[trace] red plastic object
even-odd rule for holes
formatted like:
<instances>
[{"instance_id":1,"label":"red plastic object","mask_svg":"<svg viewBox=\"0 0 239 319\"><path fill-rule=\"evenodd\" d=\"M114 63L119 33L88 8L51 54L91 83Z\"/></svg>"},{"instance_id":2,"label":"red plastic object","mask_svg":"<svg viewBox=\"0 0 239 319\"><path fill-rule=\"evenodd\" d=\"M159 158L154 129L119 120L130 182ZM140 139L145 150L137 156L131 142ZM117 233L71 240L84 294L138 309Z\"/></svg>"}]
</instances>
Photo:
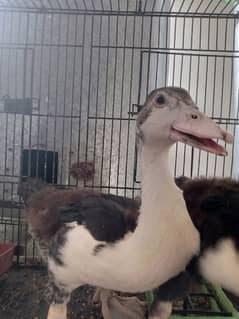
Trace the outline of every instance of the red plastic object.
<instances>
[{"instance_id":1,"label":"red plastic object","mask_svg":"<svg viewBox=\"0 0 239 319\"><path fill-rule=\"evenodd\" d=\"M13 258L14 251L14 247L16 247L12 244L2 243L0 243L0 275L1 275L5 272L11 267Z\"/></svg>"}]
</instances>

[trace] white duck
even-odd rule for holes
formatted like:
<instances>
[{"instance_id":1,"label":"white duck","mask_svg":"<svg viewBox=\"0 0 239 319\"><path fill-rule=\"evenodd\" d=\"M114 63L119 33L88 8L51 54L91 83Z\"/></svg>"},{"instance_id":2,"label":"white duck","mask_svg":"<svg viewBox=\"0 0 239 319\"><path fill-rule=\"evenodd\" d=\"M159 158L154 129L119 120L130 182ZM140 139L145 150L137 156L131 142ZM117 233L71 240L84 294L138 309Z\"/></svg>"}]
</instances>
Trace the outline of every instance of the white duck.
<instances>
[{"instance_id":1,"label":"white duck","mask_svg":"<svg viewBox=\"0 0 239 319\"><path fill-rule=\"evenodd\" d=\"M138 223L135 227L130 227L130 221L124 217L138 210L132 200L109 195L105 195L84 190L43 191L34 195L28 203L27 212L28 220L33 232L43 241L47 243L50 251L48 259L48 266L52 281L52 303L49 310L48 319L66 319L66 307L70 294L75 288L87 284L108 289L132 293L150 290L159 286L182 271L194 255L199 252L199 235L193 224L187 211L181 191L177 188L169 171L168 164L169 150L175 142L180 141L198 148L212 152L219 155L226 155L226 149L214 142L213 138L221 139L228 143L232 143L232 136L220 128L210 119L199 111L189 94L181 88L169 87L154 90L147 98L146 102L137 119L137 137L141 152L142 182L142 201Z\"/></svg>"}]
</instances>

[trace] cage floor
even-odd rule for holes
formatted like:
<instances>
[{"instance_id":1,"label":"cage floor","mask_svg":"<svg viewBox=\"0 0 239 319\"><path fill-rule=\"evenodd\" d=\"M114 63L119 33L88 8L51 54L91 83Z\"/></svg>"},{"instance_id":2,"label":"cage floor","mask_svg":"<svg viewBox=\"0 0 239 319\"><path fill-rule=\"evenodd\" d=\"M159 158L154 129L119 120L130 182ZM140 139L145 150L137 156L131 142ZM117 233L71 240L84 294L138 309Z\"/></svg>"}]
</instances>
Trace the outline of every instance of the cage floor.
<instances>
[{"instance_id":1,"label":"cage floor","mask_svg":"<svg viewBox=\"0 0 239 319\"><path fill-rule=\"evenodd\" d=\"M0 278L0 319L45 319L46 317L48 306L44 296L45 286L47 279L46 271L40 269L24 268L12 268L7 274ZM88 307L88 301L94 292L93 288L84 287L75 291L72 295L71 301L68 310L68 319L102 319L99 309Z\"/></svg>"},{"instance_id":2,"label":"cage floor","mask_svg":"<svg viewBox=\"0 0 239 319\"><path fill-rule=\"evenodd\" d=\"M11 269L9 272L0 278L0 319L45 319L48 307L44 294L45 290L45 285L47 281L47 275L46 270L42 269L24 268L17 267ZM88 305L89 301L94 293L94 289L86 286L75 291L72 296L68 309L68 319L102 319L99 308L93 308ZM204 315L209 311L210 303L206 295L194 295L191 299L195 311L205 311ZM185 309L185 302L179 300L174 303L174 312L182 315L182 310ZM234 299L235 306L239 305L239 300L235 298ZM192 314L189 311L188 315Z\"/></svg>"}]
</instances>

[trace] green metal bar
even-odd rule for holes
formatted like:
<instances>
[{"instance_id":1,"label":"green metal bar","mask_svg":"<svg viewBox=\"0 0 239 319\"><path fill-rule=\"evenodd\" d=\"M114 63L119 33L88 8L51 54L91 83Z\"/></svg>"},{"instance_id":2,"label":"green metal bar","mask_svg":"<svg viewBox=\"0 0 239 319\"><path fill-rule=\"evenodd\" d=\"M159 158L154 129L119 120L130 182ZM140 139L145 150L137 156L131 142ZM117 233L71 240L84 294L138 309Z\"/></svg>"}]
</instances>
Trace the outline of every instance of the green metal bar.
<instances>
[{"instance_id":1,"label":"green metal bar","mask_svg":"<svg viewBox=\"0 0 239 319\"><path fill-rule=\"evenodd\" d=\"M217 311L220 312L221 310L216 301L214 298L210 298L210 305L213 311ZM210 290L206 284L202 285L201 284L201 288L202 292L208 293L212 293L211 292ZM212 288L210 289L212 290L213 290ZM209 286L212 287L211 285Z\"/></svg>"},{"instance_id":2,"label":"green metal bar","mask_svg":"<svg viewBox=\"0 0 239 319\"><path fill-rule=\"evenodd\" d=\"M237 310L235 308L232 303L223 291L219 286L214 285L211 287L214 292L217 296L222 307L225 311L230 312L232 313L233 317L239 319L239 314Z\"/></svg>"},{"instance_id":3,"label":"green metal bar","mask_svg":"<svg viewBox=\"0 0 239 319\"><path fill-rule=\"evenodd\" d=\"M232 318L235 319L239 319L239 313L235 308L232 303L220 287L215 285L203 285L200 287L200 291L207 293L209 293L214 292L217 297L221 307L225 312L229 312L233 315L231 317L225 316L195 316L197 315L186 316L189 319L203 319L207 318L216 319L228 319ZM214 299L210 297L210 301L212 308L213 311L219 311L221 310ZM174 319L185 319L184 315L173 315L169 318Z\"/></svg>"},{"instance_id":4,"label":"green metal bar","mask_svg":"<svg viewBox=\"0 0 239 319\"><path fill-rule=\"evenodd\" d=\"M207 316L187 315L186 317L189 319L206 319L204 318L211 319L228 319L232 318L235 319L239 319L239 313L235 308L232 303L226 295L221 288L221 287L214 285L205 284L200 286L200 290L201 292L210 293L215 293L222 309L226 312L230 312L232 315L231 317L225 316ZM149 291L145 293L146 301L149 308L153 302L154 298L154 295L152 291ZM221 310L214 298L210 298L211 310L220 312ZM170 318L173 319L185 319L185 315L171 315Z\"/></svg>"}]
</instances>

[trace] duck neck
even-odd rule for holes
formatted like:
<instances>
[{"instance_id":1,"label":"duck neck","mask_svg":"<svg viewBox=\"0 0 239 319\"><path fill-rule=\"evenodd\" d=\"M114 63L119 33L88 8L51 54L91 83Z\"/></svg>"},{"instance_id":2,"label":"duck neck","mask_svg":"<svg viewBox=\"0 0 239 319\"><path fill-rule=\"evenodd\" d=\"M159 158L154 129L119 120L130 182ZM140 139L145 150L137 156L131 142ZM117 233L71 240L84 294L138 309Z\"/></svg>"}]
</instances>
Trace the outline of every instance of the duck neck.
<instances>
[{"instance_id":1,"label":"duck neck","mask_svg":"<svg viewBox=\"0 0 239 319\"><path fill-rule=\"evenodd\" d=\"M150 145L144 145L142 148L141 158L142 174L142 201L141 214L145 215L147 220L152 220L157 221L154 219L162 218L162 213L168 214L168 208L172 206L175 201L180 201L181 196L182 198L181 192L176 186L173 178L169 170L168 163L170 146L166 145L157 147Z\"/></svg>"}]
</instances>

